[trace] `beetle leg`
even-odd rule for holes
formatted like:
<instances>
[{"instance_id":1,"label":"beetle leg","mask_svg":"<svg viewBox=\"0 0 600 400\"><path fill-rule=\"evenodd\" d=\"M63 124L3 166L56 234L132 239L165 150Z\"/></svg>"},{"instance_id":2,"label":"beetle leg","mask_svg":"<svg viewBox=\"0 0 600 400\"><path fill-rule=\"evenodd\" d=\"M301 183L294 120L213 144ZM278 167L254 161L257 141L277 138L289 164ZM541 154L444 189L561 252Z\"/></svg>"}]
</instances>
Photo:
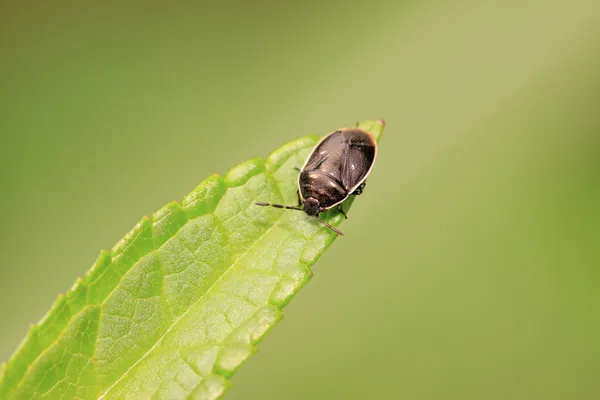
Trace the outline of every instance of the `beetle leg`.
<instances>
[{"instance_id":1,"label":"beetle leg","mask_svg":"<svg viewBox=\"0 0 600 400\"><path fill-rule=\"evenodd\" d=\"M347 219L348 218L344 210L343 209L342 205L341 203L338 207L338 211L343 215L344 215L345 219Z\"/></svg>"},{"instance_id":2,"label":"beetle leg","mask_svg":"<svg viewBox=\"0 0 600 400\"><path fill-rule=\"evenodd\" d=\"M354 195L358 195L362 194L363 190L366 185L366 181L365 181L351 194Z\"/></svg>"},{"instance_id":3,"label":"beetle leg","mask_svg":"<svg viewBox=\"0 0 600 400\"><path fill-rule=\"evenodd\" d=\"M298 206L302 206L302 202L299 190L297 190L298 204Z\"/></svg>"}]
</instances>

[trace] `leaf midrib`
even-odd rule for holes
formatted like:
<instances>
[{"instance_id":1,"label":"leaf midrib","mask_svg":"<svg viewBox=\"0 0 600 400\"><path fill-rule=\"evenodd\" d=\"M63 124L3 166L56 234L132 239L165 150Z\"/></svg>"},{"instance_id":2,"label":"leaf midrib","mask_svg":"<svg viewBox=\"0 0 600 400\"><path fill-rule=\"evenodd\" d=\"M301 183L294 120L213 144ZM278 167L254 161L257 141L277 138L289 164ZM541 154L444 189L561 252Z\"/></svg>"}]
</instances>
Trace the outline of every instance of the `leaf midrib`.
<instances>
[{"instance_id":1,"label":"leaf midrib","mask_svg":"<svg viewBox=\"0 0 600 400\"><path fill-rule=\"evenodd\" d=\"M34 365L49 352L52 347L59 341L74 319L88 308L98 306L102 311L102 307L113 292L118 289L123 279L127 272L123 275L119 275L119 283L111 290L107 293L103 301L98 304L88 304L83 307L70 316L69 320L65 324L61 331L57 334L56 338L45 347L36 358L29 363L25 371L11 391L15 394L22 386ZM259 237L244 253L240 254L230 266L220 276L188 309L185 313L181 315L151 348L123 374L123 376L110 386L101 396L105 396L109 391L113 387L120 381L141 361L147 356L151 350L155 347L189 310L194 305L203 298L205 294L209 292L235 264L251 249L274 227L276 222L280 221L281 215L276 218L274 223L266 230L264 234ZM263 173L273 179L274 186L282 197L281 190L273 174L280 169L281 165L272 171L268 171L267 168L250 177L250 179ZM161 245L142 255L132 264L128 271L144 257L154 252L159 250L165 245L166 241L161 244ZM188 223L193 220L202 216L211 214L211 212L199 215L187 220L173 235L174 236ZM142 220L149 219L151 229L153 229L152 217L145 216ZM109 269L107 268L98 279L102 279ZM95 357L95 351L98 347L94 345L94 353L91 358ZM91 283L83 281L81 282L87 286ZM112 265L113 258L112 253L110 262ZM296 149L296 152L301 150L305 147ZM227 189L232 189L226 183ZM43 324L42 320L37 324ZM98 322L98 330L101 325ZM178 200L177 202L181 207L181 204ZM268 160L264 164L268 164ZM288 160L292 155L290 154ZM223 195L219 201L220 203Z\"/></svg>"},{"instance_id":2,"label":"leaf midrib","mask_svg":"<svg viewBox=\"0 0 600 400\"><path fill-rule=\"evenodd\" d=\"M186 316L191 309L217 286L217 284L223 280L226 274L234 268L242 258L267 236L277 224L283 216L284 214L280 213L279 215L267 230L250 246L233 261L230 266L226 268L223 272L207 289L207 290L192 303L185 312L176 319L167 330L156 342L153 346L149 349L129 368L123 373L121 377L114 382L107 390L98 397L98 400L102 399L119 383L140 363L157 347L179 322L182 318ZM275 184L274 185L281 194L281 190L273 175L265 169L266 170L260 172L272 178ZM250 178L251 179L259 175L257 174ZM279 171L278 167L275 171ZM157 249L152 250L157 251L160 247Z\"/></svg>"}]
</instances>

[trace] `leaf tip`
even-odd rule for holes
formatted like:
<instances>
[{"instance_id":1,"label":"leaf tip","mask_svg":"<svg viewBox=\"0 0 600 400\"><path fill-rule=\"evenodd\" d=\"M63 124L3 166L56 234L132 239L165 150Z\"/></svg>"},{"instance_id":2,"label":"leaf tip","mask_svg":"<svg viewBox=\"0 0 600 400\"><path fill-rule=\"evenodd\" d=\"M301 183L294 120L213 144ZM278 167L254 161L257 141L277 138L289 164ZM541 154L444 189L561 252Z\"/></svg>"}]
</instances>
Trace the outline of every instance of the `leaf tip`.
<instances>
[{"instance_id":1,"label":"leaf tip","mask_svg":"<svg viewBox=\"0 0 600 400\"><path fill-rule=\"evenodd\" d=\"M377 120L368 120L357 123L357 127L364 130L368 132L374 136L376 141L380 140L384 130L386 123L384 119Z\"/></svg>"}]
</instances>

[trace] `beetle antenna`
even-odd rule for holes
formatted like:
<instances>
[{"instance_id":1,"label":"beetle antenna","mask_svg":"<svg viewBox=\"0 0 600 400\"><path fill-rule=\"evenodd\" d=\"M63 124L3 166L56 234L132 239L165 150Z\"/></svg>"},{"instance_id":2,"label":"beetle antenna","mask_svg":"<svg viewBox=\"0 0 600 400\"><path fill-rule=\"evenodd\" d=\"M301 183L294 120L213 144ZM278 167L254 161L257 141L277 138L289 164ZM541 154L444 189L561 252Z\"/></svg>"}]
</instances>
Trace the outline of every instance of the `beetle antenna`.
<instances>
[{"instance_id":1,"label":"beetle antenna","mask_svg":"<svg viewBox=\"0 0 600 400\"><path fill-rule=\"evenodd\" d=\"M335 228L328 223L322 219L318 217L316 217L320 222L332 230L336 233L341 236L344 236L344 234L339 230Z\"/></svg>"},{"instance_id":2,"label":"beetle antenna","mask_svg":"<svg viewBox=\"0 0 600 400\"><path fill-rule=\"evenodd\" d=\"M255 204L259 206L268 206L276 208L285 209L295 210L304 211L304 209L299 207L292 206L288 206L277 204L262 202L256 202Z\"/></svg>"},{"instance_id":3,"label":"beetle antenna","mask_svg":"<svg viewBox=\"0 0 600 400\"><path fill-rule=\"evenodd\" d=\"M304 211L304 209L300 207L291 206L287 206L278 204L263 202L255 202L256 205L261 206L268 206L276 208L285 209ZM322 219L318 217L316 217L316 219L339 235L344 237L344 234L339 230L335 228L331 225Z\"/></svg>"}]
</instances>

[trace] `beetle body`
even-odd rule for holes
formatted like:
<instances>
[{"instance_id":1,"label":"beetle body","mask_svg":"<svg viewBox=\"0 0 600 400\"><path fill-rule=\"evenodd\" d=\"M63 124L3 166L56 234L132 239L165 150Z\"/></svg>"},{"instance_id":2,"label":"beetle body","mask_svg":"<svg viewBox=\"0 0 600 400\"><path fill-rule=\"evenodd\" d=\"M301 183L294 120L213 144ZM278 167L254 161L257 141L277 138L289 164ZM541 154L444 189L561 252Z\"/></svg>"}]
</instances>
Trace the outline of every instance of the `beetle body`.
<instances>
[{"instance_id":1,"label":"beetle body","mask_svg":"<svg viewBox=\"0 0 600 400\"><path fill-rule=\"evenodd\" d=\"M298 186L305 212L309 215L314 216L343 202L360 186L364 183L374 164L376 156L376 143L372 136L363 130L353 128L337 130L322 139L315 147L307 159L298 178Z\"/></svg>"},{"instance_id":2,"label":"beetle body","mask_svg":"<svg viewBox=\"0 0 600 400\"><path fill-rule=\"evenodd\" d=\"M340 212L346 215L340 205L352 194L360 194L367 178L373 167L376 158L377 146L373 137L367 132L357 128L346 128L335 131L323 138L312 150L300 172L298 179L299 206L297 207L260 202L255 204L262 206L272 206L278 208L301 210L310 216L314 217L340 235L343 234L338 230L319 218L319 213L339 205Z\"/></svg>"}]
</instances>

